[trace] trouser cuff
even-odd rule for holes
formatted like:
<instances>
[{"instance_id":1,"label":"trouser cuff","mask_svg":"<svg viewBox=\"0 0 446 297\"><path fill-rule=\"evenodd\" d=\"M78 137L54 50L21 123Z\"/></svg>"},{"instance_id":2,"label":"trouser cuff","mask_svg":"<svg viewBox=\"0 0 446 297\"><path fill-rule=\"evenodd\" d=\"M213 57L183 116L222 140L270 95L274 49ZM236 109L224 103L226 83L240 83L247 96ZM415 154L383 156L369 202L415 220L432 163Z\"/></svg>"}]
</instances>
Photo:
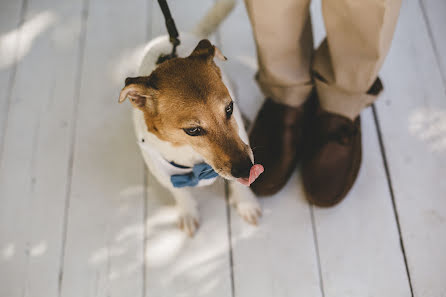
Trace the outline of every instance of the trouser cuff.
<instances>
[{"instance_id":1,"label":"trouser cuff","mask_svg":"<svg viewBox=\"0 0 446 297\"><path fill-rule=\"evenodd\" d=\"M379 78L377 78L367 93L350 93L343 90L334 85L329 85L315 75L315 84L320 106L324 110L341 115L353 120L358 116L363 109L371 105L377 98L383 88L382 84Z\"/></svg>"},{"instance_id":2,"label":"trouser cuff","mask_svg":"<svg viewBox=\"0 0 446 297\"><path fill-rule=\"evenodd\" d=\"M270 98L274 101L278 103L283 104L294 107L297 107L301 105L306 101L310 94L314 86L312 80L302 84L292 85L278 85L272 84L265 79L264 79L257 73L255 77L258 84L261 90L265 97Z\"/></svg>"}]
</instances>

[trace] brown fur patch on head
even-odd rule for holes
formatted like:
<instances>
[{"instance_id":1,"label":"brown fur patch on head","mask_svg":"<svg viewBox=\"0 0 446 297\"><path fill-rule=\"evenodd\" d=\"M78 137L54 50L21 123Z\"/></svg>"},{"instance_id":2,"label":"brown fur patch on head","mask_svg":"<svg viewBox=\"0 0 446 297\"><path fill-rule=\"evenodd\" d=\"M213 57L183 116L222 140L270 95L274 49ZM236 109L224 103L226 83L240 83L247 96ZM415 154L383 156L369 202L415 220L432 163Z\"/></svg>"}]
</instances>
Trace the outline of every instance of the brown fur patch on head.
<instances>
[{"instance_id":1,"label":"brown fur patch on head","mask_svg":"<svg viewBox=\"0 0 446 297\"><path fill-rule=\"evenodd\" d=\"M224 176L229 177L232 165L249 154L250 149L239 137L237 124L233 116L228 117L225 111L232 100L228 91L222 80L220 70L213 60L216 52L215 48L208 40L200 42L190 56L183 58L176 58L163 62L154 70L150 76L142 77L126 78L126 85L121 93L120 102L124 101L126 97L131 98L133 106L144 112L145 121L150 132L156 135L161 139L176 145L191 145L209 163ZM198 136L189 136L184 129L199 127L204 133Z\"/></svg>"}]
</instances>

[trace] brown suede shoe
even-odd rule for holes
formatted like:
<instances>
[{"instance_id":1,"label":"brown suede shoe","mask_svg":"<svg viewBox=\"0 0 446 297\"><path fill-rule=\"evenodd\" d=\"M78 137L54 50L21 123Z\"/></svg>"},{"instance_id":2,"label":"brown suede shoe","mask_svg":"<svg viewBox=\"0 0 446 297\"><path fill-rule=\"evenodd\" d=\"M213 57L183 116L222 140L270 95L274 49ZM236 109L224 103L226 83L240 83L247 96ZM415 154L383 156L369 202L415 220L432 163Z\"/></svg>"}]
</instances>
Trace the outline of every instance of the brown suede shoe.
<instances>
[{"instance_id":1,"label":"brown suede shoe","mask_svg":"<svg viewBox=\"0 0 446 297\"><path fill-rule=\"evenodd\" d=\"M251 189L259 196L273 195L277 192L285 185L295 168L299 158L303 151L304 105L296 108L276 103L270 99L267 98L258 114L255 122L250 134L250 143L254 153L255 162L263 165L265 169L264 173L251 185Z\"/></svg>"},{"instance_id":2,"label":"brown suede shoe","mask_svg":"<svg viewBox=\"0 0 446 297\"><path fill-rule=\"evenodd\" d=\"M308 201L316 205L325 207L332 206L340 202L348 193L355 181L360 168L362 152L360 119L359 116L353 121L340 115L335 114L322 110L319 107L311 123L308 127L308 137L304 154L303 165L303 182Z\"/></svg>"}]
</instances>

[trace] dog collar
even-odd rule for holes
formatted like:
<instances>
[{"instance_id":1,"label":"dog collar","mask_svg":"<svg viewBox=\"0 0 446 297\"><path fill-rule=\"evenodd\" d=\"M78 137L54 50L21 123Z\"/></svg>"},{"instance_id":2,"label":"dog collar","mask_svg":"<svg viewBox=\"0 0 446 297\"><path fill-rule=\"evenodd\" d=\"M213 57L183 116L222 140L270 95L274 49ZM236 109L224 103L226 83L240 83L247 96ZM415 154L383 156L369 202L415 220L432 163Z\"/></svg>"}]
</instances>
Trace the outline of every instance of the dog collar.
<instances>
[{"instance_id":1,"label":"dog collar","mask_svg":"<svg viewBox=\"0 0 446 297\"><path fill-rule=\"evenodd\" d=\"M173 186L177 188L186 187L193 187L198 185L199 181L205 179L212 179L218 176L218 175L210 165L206 163L199 163L201 164L196 164L192 167L192 171L188 173L171 175L170 179ZM169 162L174 166L181 168L191 168L184 166L175 164L174 162Z\"/></svg>"}]
</instances>

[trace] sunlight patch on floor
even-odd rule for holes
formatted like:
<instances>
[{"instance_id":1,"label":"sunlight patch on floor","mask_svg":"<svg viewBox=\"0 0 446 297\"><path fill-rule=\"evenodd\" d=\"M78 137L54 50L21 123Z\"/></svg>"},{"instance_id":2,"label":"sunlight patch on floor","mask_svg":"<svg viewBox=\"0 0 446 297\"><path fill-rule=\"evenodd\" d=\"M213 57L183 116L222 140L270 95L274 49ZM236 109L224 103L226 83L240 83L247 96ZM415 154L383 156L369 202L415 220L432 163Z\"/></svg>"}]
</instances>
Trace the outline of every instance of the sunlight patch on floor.
<instances>
[{"instance_id":1,"label":"sunlight patch on floor","mask_svg":"<svg viewBox=\"0 0 446 297\"><path fill-rule=\"evenodd\" d=\"M0 69L2 69L10 66L17 61L22 59L30 51L32 44L36 37L40 35L56 22L57 17L52 11L45 11L36 15L29 20L24 22L22 26L7 33L0 37ZM19 46L17 51L17 41L19 41Z\"/></svg>"},{"instance_id":2,"label":"sunlight patch on floor","mask_svg":"<svg viewBox=\"0 0 446 297\"><path fill-rule=\"evenodd\" d=\"M409 120L409 132L414 135L421 140L425 141L428 145L432 152L440 152L446 150L446 111L438 109L430 108L421 108L416 110L410 115Z\"/></svg>"},{"instance_id":3,"label":"sunlight patch on floor","mask_svg":"<svg viewBox=\"0 0 446 297\"><path fill-rule=\"evenodd\" d=\"M3 259L7 260L11 258L15 255L15 245L12 243L8 243L2 250L2 255Z\"/></svg>"}]
</instances>

